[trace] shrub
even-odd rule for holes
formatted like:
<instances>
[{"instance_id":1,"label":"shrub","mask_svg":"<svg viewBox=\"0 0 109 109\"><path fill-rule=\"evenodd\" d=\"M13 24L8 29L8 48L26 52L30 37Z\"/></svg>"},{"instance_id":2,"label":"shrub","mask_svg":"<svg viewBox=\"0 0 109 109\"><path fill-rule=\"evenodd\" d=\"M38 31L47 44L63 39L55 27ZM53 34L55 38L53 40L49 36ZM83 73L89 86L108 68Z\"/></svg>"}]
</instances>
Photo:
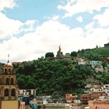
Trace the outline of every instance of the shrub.
<instances>
[{"instance_id":1,"label":"shrub","mask_svg":"<svg viewBox=\"0 0 109 109\"><path fill-rule=\"evenodd\" d=\"M54 56L53 52L49 52L45 54L46 59L48 57L54 57Z\"/></svg>"},{"instance_id":2,"label":"shrub","mask_svg":"<svg viewBox=\"0 0 109 109\"><path fill-rule=\"evenodd\" d=\"M72 53L71 51L71 56L77 57L75 56L77 56L77 52L73 51Z\"/></svg>"},{"instance_id":3,"label":"shrub","mask_svg":"<svg viewBox=\"0 0 109 109\"><path fill-rule=\"evenodd\" d=\"M73 61L72 64L76 64L76 61Z\"/></svg>"}]
</instances>

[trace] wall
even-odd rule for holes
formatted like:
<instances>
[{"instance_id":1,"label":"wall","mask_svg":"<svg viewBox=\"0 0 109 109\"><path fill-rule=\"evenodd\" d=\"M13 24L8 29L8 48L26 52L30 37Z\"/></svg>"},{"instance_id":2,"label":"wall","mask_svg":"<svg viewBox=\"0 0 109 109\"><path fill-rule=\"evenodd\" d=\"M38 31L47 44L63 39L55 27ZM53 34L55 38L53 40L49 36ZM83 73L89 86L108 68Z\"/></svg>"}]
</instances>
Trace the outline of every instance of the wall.
<instances>
[{"instance_id":1,"label":"wall","mask_svg":"<svg viewBox=\"0 0 109 109\"><path fill-rule=\"evenodd\" d=\"M2 106L1 105L2 108L0 109L18 109L18 100L14 101L3 101L1 102Z\"/></svg>"},{"instance_id":2,"label":"wall","mask_svg":"<svg viewBox=\"0 0 109 109\"><path fill-rule=\"evenodd\" d=\"M97 106L97 109L109 109L109 103L94 103L93 109L96 109ZM89 109L90 109L90 108L89 107Z\"/></svg>"},{"instance_id":3,"label":"wall","mask_svg":"<svg viewBox=\"0 0 109 109\"><path fill-rule=\"evenodd\" d=\"M25 102L20 102L20 109L25 109Z\"/></svg>"}]
</instances>

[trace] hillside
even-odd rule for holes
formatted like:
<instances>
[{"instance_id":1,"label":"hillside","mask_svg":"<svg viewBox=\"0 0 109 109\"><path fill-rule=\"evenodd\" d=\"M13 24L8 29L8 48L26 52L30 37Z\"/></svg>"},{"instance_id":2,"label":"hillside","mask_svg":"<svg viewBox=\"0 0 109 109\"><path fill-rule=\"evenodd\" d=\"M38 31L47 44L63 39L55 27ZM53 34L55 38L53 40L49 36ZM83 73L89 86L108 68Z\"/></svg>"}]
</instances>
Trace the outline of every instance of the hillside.
<instances>
[{"instance_id":1,"label":"hillside","mask_svg":"<svg viewBox=\"0 0 109 109\"><path fill-rule=\"evenodd\" d=\"M58 60L50 59L47 60L43 58L37 59L39 60L34 60L33 63L24 65L21 65L21 66L17 68L16 65L14 65L16 72L17 79L19 87L20 88L37 88L39 91L39 93L52 93L55 91L61 91L72 92L82 93L84 87L87 83L86 82L86 78L87 80L89 76L94 76L95 79L99 80L104 83L104 84L109 83L109 73L105 72L106 73L98 72L97 73L93 70L95 69L83 68L79 69L79 68L76 61L76 57L73 57L73 59L67 60L62 59ZM94 48L96 49L86 50L82 50L77 52L78 56L84 57L82 58L85 60L101 60L101 57L107 57L108 55L109 48Z\"/></svg>"},{"instance_id":2,"label":"hillside","mask_svg":"<svg viewBox=\"0 0 109 109\"><path fill-rule=\"evenodd\" d=\"M89 69L83 68L80 70L79 70L76 68L73 67L76 65L77 68L77 66L78 65L74 64L74 61L70 60L57 60L59 61L54 60L50 61L46 61L34 60L32 64L23 66L23 65L17 68L16 71L17 80L19 85L19 88L35 88L39 89L39 92L42 93L51 93L55 91L59 91L61 90L66 91L70 91L78 88L81 91L84 87L85 80L88 78L88 75L94 75L94 74L93 70Z\"/></svg>"},{"instance_id":3,"label":"hillside","mask_svg":"<svg viewBox=\"0 0 109 109\"><path fill-rule=\"evenodd\" d=\"M101 62L101 58L104 57L109 57L109 48L103 47L105 48L98 48L90 49L86 49L78 50L77 54L78 52L78 56L80 56L87 59L92 60L100 60Z\"/></svg>"}]
</instances>

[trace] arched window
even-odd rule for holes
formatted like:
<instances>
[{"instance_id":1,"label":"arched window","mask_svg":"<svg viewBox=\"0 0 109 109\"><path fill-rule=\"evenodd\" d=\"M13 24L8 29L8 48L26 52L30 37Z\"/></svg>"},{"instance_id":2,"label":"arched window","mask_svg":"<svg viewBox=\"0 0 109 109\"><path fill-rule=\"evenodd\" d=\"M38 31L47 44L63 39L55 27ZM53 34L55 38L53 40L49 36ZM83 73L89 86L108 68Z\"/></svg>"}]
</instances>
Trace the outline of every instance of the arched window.
<instances>
[{"instance_id":1,"label":"arched window","mask_svg":"<svg viewBox=\"0 0 109 109\"><path fill-rule=\"evenodd\" d=\"M15 89L12 89L11 92L11 96L15 96Z\"/></svg>"},{"instance_id":2,"label":"arched window","mask_svg":"<svg viewBox=\"0 0 109 109\"><path fill-rule=\"evenodd\" d=\"M14 79L12 77L11 79L11 83L13 86L14 82Z\"/></svg>"},{"instance_id":3,"label":"arched window","mask_svg":"<svg viewBox=\"0 0 109 109\"><path fill-rule=\"evenodd\" d=\"M9 96L9 90L7 89L5 89L5 96Z\"/></svg>"},{"instance_id":4,"label":"arched window","mask_svg":"<svg viewBox=\"0 0 109 109\"><path fill-rule=\"evenodd\" d=\"M11 74L11 70L9 68L9 74Z\"/></svg>"},{"instance_id":5,"label":"arched window","mask_svg":"<svg viewBox=\"0 0 109 109\"><path fill-rule=\"evenodd\" d=\"M5 69L5 74L7 74L7 69Z\"/></svg>"},{"instance_id":6,"label":"arched window","mask_svg":"<svg viewBox=\"0 0 109 109\"><path fill-rule=\"evenodd\" d=\"M9 85L9 78L6 78L6 85Z\"/></svg>"}]
</instances>

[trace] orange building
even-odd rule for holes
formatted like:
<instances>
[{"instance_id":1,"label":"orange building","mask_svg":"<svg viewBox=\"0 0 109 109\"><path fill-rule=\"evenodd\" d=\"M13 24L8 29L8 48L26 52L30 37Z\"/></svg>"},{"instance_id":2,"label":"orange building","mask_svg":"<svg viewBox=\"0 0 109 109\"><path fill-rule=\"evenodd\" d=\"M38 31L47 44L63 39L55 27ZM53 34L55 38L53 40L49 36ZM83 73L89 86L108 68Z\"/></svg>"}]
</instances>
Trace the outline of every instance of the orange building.
<instances>
[{"instance_id":1,"label":"orange building","mask_svg":"<svg viewBox=\"0 0 109 109\"><path fill-rule=\"evenodd\" d=\"M81 97L81 103L84 104L88 104L88 101L91 100L91 95L89 94L82 94Z\"/></svg>"},{"instance_id":2,"label":"orange building","mask_svg":"<svg viewBox=\"0 0 109 109\"><path fill-rule=\"evenodd\" d=\"M82 94L81 97L81 103L84 104L88 104L88 101L91 100L97 99L105 93L92 93L90 94Z\"/></svg>"}]
</instances>

